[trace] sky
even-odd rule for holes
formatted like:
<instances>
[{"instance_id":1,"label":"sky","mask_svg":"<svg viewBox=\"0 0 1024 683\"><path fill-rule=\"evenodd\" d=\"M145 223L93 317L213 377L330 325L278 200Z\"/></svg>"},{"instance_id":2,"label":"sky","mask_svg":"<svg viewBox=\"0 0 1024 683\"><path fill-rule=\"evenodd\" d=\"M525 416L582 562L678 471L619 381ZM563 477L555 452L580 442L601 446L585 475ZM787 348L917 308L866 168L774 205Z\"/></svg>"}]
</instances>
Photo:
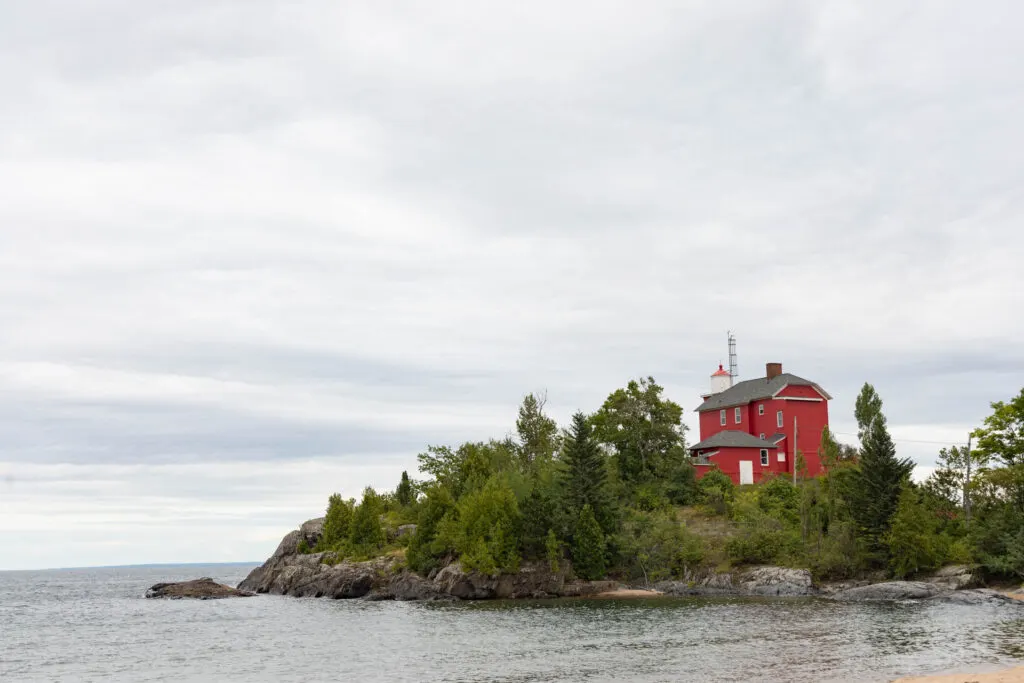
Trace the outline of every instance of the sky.
<instances>
[{"instance_id":1,"label":"sky","mask_svg":"<svg viewBox=\"0 0 1024 683\"><path fill-rule=\"evenodd\" d=\"M961 443L991 410L1024 387L1024 125L1024 44L1018 39L1024 8L1019 2L679 1L441 2L211 0L58 2L0 3L0 569L168 562L263 561L285 533L322 512L330 492L356 497L365 485L392 489L428 444L450 444L510 434L523 394L547 391L549 413L563 424L575 410L591 411L632 378L652 375L683 408L696 441L696 407L718 362L727 362L726 332L737 336L740 380L762 376L767 360L820 384L833 396L830 421L842 440L854 442L853 399L866 380L878 389L900 454L914 458L925 478L941 445Z\"/></svg>"}]
</instances>

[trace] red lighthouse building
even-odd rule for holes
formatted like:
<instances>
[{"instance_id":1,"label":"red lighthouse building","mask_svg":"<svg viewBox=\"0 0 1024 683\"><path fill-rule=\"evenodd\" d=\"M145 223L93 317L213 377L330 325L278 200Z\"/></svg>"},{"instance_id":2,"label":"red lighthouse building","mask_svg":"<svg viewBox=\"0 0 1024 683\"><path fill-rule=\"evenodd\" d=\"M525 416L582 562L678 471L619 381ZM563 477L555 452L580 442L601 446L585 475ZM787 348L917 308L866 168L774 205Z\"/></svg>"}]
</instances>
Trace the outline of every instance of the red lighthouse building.
<instances>
[{"instance_id":1,"label":"red lighthouse building","mask_svg":"<svg viewBox=\"0 0 1024 683\"><path fill-rule=\"evenodd\" d=\"M700 478L715 465L729 476L735 484L751 484L777 474L792 474L799 453L804 459L808 476L816 476L823 471L819 453L822 432L828 425L828 401L832 398L816 383L782 371L781 363L767 363L765 377L733 383L733 376L721 366L711 376L711 392L703 396L704 402L698 407L701 441L689 448Z\"/></svg>"}]
</instances>

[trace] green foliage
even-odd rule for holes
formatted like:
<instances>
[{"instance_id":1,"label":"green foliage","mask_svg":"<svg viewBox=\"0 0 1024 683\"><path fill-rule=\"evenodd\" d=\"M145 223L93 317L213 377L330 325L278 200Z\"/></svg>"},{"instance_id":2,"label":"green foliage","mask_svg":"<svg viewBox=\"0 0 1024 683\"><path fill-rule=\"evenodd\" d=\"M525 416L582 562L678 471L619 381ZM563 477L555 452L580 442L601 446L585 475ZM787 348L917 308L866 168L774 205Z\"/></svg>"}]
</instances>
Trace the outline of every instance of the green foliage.
<instances>
[{"instance_id":1,"label":"green foliage","mask_svg":"<svg viewBox=\"0 0 1024 683\"><path fill-rule=\"evenodd\" d=\"M1020 514L1024 514L1024 388L1008 403L1000 401L990 404L994 412L984 420L984 427L975 431L974 435L978 440L978 450L981 456L996 461L1009 473L1003 483L1010 500Z\"/></svg>"},{"instance_id":2,"label":"green foliage","mask_svg":"<svg viewBox=\"0 0 1024 683\"><path fill-rule=\"evenodd\" d=\"M647 582L672 578L681 579L687 578L689 570L695 569L705 558L704 543L700 537L692 533L669 511L649 512L634 511L628 515L623 528L621 544L626 564L625 568L631 578L642 578Z\"/></svg>"},{"instance_id":3,"label":"green foliage","mask_svg":"<svg viewBox=\"0 0 1024 683\"><path fill-rule=\"evenodd\" d=\"M521 468L526 472L536 474L539 469L552 460L559 447L559 440L557 424L544 414L546 395L538 397L531 393L525 396L519 410L516 426L518 438L517 451Z\"/></svg>"},{"instance_id":4,"label":"green foliage","mask_svg":"<svg viewBox=\"0 0 1024 683\"><path fill-rule=\"evenodd\" d=\"M386 539L380 519L382 507L379 495L371 488L367 487L364 491L362 500L353 512L351 522L349 536L349 548L356 557L372 557L385 545Z\"/></svg>"},{"instance_id":5,"label":"green foliage","mask_svg":"<svg viewBox=\"0 0 1024 683\"><path fill-rule=\"evenodd\" d=\"M651 376L638 381L630 381L626 388L617 390L609 396L593 418L597 438L614 449L619 477L626 482L647 481L662 473L675 461L685 456L684 445L685 426L681 422L682 408L677 404L662 397L663 388L655 383Z\"/></svg>"},{"instance_id":6,"label":"green foliage","mask_svg":"<svg viewBox=\"0 0 1024 683\"><path fill-rule=\"evenodd\" d=\"M406 556L410 569L425 574L439 566L441 560L450 549L438 537L438 530L442 520L456 512L455 501L447 489L439 485L435 484L426 489L424 499L417 518L417 528L407 548Z\"/></svg>"},{"instance_id":7,"label":"green foliage","mask_svg":"<svg viewBox=\"0 0 1024 683\"><path fill-rule=\"evenodd\" d=\"M777 483L772 490L762 487L743 491L737 494L733 509L733 517L737 521L738 533L727 542L726 549L731 559L737 563L758 564L792 562L795 557L799 557L802 547L794 513L797 498Z\"/></svg>"},{"instance_id":8,"label":"green foliage","mask_svg":"<svg viewBox=\"0 0 1024 683\"><path fill-rule=\"evenodd\" d=\"M403 471L400 482L395 493L395 497L399 505L406 507L412 504L415 498L415 492L412 484L406 471Z\"/></svg>"},{"instance_id":9,"label":"green foliage","mask_svg":"<svg viewBox=\"0 0 1024 683\"><path fill-rule=\"evenodd\" d=\"M522 556L529 559L540 559L546 557L548 553L548 535L554 533L553 529L556 523L556 503L547 493L539 487L535 487L523 503L522 508L521 548Z\"/></svg>"},{"instance_id":10,"label":"green foliage","mask_svg":"<svg viewBox=\"0 0 1024 683\"><path fill-rule=\"evenodd\" d=\"M316 547L317 551L338 550L348 539L350 532L353 514L354 500L344 501L339 494L335 493L330 496L321 536Z\"/></svg>"},{"instance_id":11,"label":"green foliage","mask_svg":"<svg viewBox=\"0 0 1024 683\"><path fill-rule=\"evenodd\" d=\"M310 554L312 551L305 538L299 540L296 550L300 554Z\"/></svg>"},{"instance_id":12,"label":"green foliage","mask_svg":"<svg viewBox=\"0 0 1024 683\"><path fill-rule=\"evenodd\" d=\"M561 457L564 468L562 479L564 504L568 513L575 518L585 506L589 506L601 527L606 532L614 528L616 524L614 507L607 485L608 474L606 460L593 436L591 424L581 411L573 415L571 425L563 438L563 446Z\"/></svg>"},{"instance_id":13,"label":"green foliage","mask_svg":"<svg viewBox=\"0 0 1024 683\"><path fill-rule=\"evenodd\" d=\"M875 413L869 415L858 467L847 481L848 487L844 494L849 504L849 510L858 527L858 534L864 537L868 548L876 557L876 561L883 562L888 558L885 538L889 531L892 518L896 511L902 487L908 480L914 465L911 460L897 458L894 444L888 431L885 418L880 411L881 401L871 389L871 393L873 397L866 403ZM865 390L870 389L870 385L865 385ZM858 413L858 422L863 418Z\"/></svg>"},{"instance_id":14,"label":"green foliage","mask_svg":"<svg viewBox=\"0 0 1024 683\"><path fill-rule=\"evenodd\" d=\"M938 568L945 560L948 553L949 540L940 533L940 522L934 510L930 510L922 503L920 493L911 485L904 485L887 539L890 555L890 568L894 576L902 578Z\"/></svg>"},{"instance_id":15,"label":"green foliage","mask_svg":"<svg viewBox=\"0 0 1024 683\"><path fill-rule=\"evenodd\" d=\"M575 573L581 578L588 580L594 580L603 578L606 571L606 543L605 536L595 517L590 504L585 504L581 510L573 532L572 555Z\"/></svg>"},{"instance_id":16,"label":"green foliage","mask_svg":"<svg viewBox=\"0 0 1024 683\"><path fill-rule=\"evenodd\" d=\"M875 389L871 384L865 382L855 402L855 416L858 426L858 438L862 444L874 425L876 419L880 418L884 421L882 413L882 401Z\"/></svg>"},{"instance_id":17,"label":"green foliage","mask_svg":"<svg viewBox=\"0 0 1024 683\"><path fill-rule=\"evenodd\" d=\"M447 446L429 446L426 452L417 456L422 471L433 477L435 481L448 489L457 500L465 493L480 487L495 474L512 472L516 470L517 457L515 444L507 439L502 441L494 440L487 442L466 442L454 450Z\"/></svg>"},{"instance_id":18,"label":"green foliage","mask_svg":"<svg viewBox=\"0 0 1024 683\"><path fill-rule=\"evenodd\" d=\"M696 478L696 469L687 457L674 466L669 473L665 492L670 502L675 505L692 505L699 502L701 493Z\"/></svg>"},{"instance_id":19,"label":"green foliage","mask_svg":"<svg viewBox=\"0 0 1024 683\"><path fill-rule=\"evenodd\" d=\"M462 566L466 569L493 575L503 572L512 572L518 569L520 558L518 550L520 525L521 520L517 500L511 488L501 478L492 478L481 488L467 495L457 502L457 517L446 517L438 533L450 540L450 545L459 553Z\"/></svg>"},{"instance_id":20,"label":"green foliage","mask_svg":"<svg viewBox=\"0 0 1024 683\"><path fill-rule=\"evenodd\" d=\"M640 510L648 512L668 508L670 504L669 499L662 492L662 487L650 484L646 484L637 488L635 496L635 507Z\"/></svg>"},{"instance_id":21,"label":"green foliage","mask_svg":"<svg viewBox=\"0 0 1024 683\"><path fill-rule=\"evenodd\" d=\"M545 540L545 549L550 571L557 574L560 570L560 562L562 555L561 545L553 529L549 529L548 533Z\"/></svg>"},{"instance_id":22,"label":"green foliage","mask_svg":"<svg viewBox=\"0 0 1024 683\"><path fill-rule=\"evenodd\" d=\"M728 509L735 496L735 487L731 479L715 465L698 481L699 500L717 514L724 515L728 513Z\"/></svg>"}]
</instances>

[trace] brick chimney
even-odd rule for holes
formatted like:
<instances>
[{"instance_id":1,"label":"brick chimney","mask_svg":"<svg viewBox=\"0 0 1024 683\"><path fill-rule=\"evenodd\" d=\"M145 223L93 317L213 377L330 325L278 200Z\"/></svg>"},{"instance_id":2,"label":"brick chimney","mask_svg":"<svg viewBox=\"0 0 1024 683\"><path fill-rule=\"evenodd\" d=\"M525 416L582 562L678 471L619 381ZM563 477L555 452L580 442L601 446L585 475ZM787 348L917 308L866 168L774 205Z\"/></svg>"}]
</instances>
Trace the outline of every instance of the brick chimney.
<instances>
[{"instance_id":1,"label":"brick chimney","mask_svg":"<svg viewBox=\"0 0 1024 683\"><path fill-rule=\"evenodd\" d=\"M780 363L770 362L766 364L766 376L768 381L769 381L782 374L782 364Z\"/></svg>"}]
</instances>

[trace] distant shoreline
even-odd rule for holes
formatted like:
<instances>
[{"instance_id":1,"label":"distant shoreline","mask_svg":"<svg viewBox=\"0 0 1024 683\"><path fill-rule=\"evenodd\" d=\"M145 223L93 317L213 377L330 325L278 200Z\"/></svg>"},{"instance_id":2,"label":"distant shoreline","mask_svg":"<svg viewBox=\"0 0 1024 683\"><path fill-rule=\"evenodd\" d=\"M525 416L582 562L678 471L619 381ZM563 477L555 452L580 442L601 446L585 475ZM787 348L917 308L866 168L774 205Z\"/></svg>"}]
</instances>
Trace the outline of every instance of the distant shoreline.
<instances>
[{"instance_id":1,"label":"distant shoreline","mask_svg":"<svg viewBox=\"0 0 1024 683\"><path fill-rule=\"evenodd\" d=\"M260 565L263 561L248 561L219 562L153 563L130 564L120 565L103 565L59 567L24 568L0 569L0 573L29 572L58 571L92 570L99 569L132 569L178 567L221 566L237 566Z\"/></svg>"}]
</instances>

